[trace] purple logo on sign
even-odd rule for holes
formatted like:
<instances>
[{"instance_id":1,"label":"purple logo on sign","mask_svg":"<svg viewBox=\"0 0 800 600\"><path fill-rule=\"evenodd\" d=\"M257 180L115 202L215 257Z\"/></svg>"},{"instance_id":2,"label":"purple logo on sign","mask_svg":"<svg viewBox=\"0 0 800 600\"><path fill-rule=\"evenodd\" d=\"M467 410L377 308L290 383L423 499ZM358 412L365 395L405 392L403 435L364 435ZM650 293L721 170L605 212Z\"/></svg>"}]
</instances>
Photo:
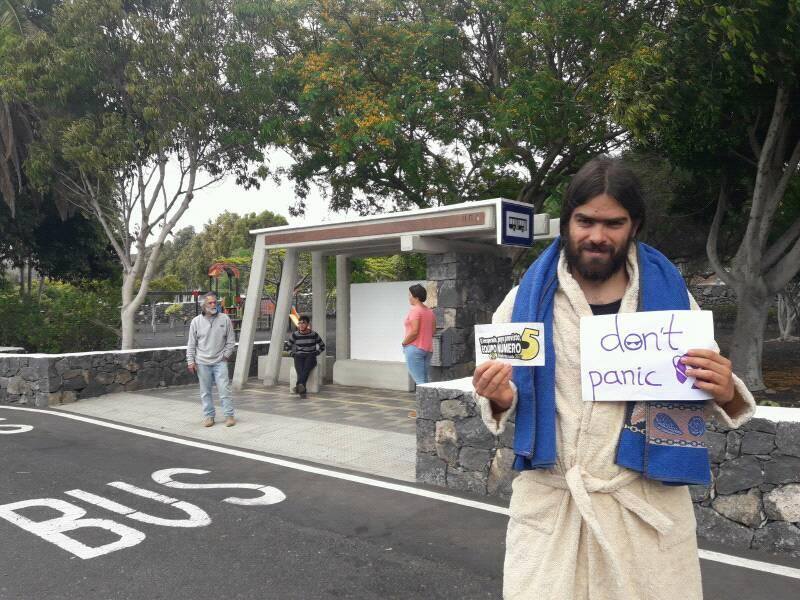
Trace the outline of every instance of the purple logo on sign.
<instances>
[{"instance_id":1,"label":"purple logo on sign","mask_svg":"<svg viewBox=\"0 0 800 600\"><path fill-rule=\"evenodd\" d=\"M687 366L681 362L682 358L689 355L686 354L673 357L673 364L675 371L675 375L678 382L682 384L686 382L688 378L686 374ZM693 383L692 388L695 389L700 389L695 385Z\"/></svg>"}]
</instances>

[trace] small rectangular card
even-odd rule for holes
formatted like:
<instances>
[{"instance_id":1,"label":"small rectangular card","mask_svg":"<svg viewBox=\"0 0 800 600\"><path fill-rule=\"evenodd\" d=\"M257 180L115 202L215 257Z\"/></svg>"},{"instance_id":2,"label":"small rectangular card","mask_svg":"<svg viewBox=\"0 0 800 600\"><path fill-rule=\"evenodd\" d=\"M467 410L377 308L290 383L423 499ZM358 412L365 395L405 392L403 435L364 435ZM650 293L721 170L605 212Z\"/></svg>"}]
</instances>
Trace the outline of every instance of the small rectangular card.
<instances>
[{"instance_id":1,"label":"small rectangular card","mask_svg":"<svg viewBox=\"0 0 800 600\"><path fill-rule=\"evenodd\" d=\"M476 365L480 364L489 360L498 360L516 366L543 366L545 362L545 352L544 327L542 323L504 323L500 324L475 325L475 347Z\"/></svg>"},{"instance_id":2,"label":"small rectangular card","mask_svg":"<svg viewBox=\"0 0 800 600\"><path fill-rule=\"evenodd\" d=\"M712 312L707 311L677 310L644 312L586 317L581 318L580 339L582 396L584 401L653 401L704 400L710 398L710 394L694 386L695 379L686 375L686 367L679 361L689 349L715 349Z\"/></svg>"}]
</instances>

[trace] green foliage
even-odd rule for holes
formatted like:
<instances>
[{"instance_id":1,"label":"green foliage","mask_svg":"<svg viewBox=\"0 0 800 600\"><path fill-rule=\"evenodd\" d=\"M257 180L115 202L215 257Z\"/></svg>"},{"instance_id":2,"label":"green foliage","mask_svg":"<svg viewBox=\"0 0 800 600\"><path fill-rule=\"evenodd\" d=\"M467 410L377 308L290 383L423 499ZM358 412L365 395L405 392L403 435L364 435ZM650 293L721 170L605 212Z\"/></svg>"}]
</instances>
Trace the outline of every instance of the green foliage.
<instances>
[{"instance_id":1,"label":"green foliage","mask_svg":"<svg viewBox=\"0 0 800 600\"><path fill-rule=\"evenodd\" d=\"M415 280L425 280L427 267L425 255L404 253L397 255L379 257L359 258L352 259L352 283L360 283L394 281Z\"/></svg>"},{"instance_id":2,"label":"green foliage","mask_svg":"<svg viewBox=\"0 0 800 600\"><path fill-rule=\"evenodd\" d=\"M71 282L85 281L92 278L118 281L120 277L120 267L98 224L78 214L62 219L51 201L35 203L31 191L26 188L18 197L17 207L13 218L7 206L0 204L0 259L15 265L28 264L38 272L52 279Z\"/></svg>"},{"instance_id":3,"label":"green foliage","mask_svg":"<svg viewBox=\"0 0 800 600\"><path fill-rule=\"evenodd\" d=\"M0 345L24 347L28 352L57 353L108 350L117 347L119 336L118 288L107 282L95 282L79 287L70 284L48 283L39 301L36 296L22 297L14 290L0 290L0 312L3 316L3 326L0 330Z\"/></svg>"},{"instance_id":4,"label":"green foliage","mask_svg":"<svg viewBox=\"0 0 800 600\"><path fill-rule=\"evenodd\" d=\"M176 233L174 239L165 243L162 258L160 273L173 276L183 284L177 289L205 289L208 285L208 268L215 262L232 262L246 269L250 267L254 240L251 230L288 224L285 218L269 211L240 215L225 211L214 220L208 222L200 233L195 233L192 228L185 228ZM247 278L245 272L239 286L246 290Z\"/></svg>"},{"instance_id":5,"label":"green foliage","mask_svg":"<svg viewBox=\"0 0 800 600\"><path fill-rule=\"evenodd\" d=\"M189 289L183 286L181 279L174 275L167 275L150 281L149 289L152 291L183 291Z\"/></svg>"},{"instance_id":6,"label":"green foliage","mask_svg":"<svg viewBox=\"0 0 800 600\"><path fill-rule=\"evenodd\" d=\"M125 2L114 0L79 0L59 3L53 15L51 33L32 36L11 50L0 80L0 97L9 90L23 94L40 118L35 140L29 147L24 174L40 193L63 191L86 214L98 219L122 266L123 347L129 348L133 341L132 318L147 295L146 286L136 288L136 281L146 282L155 274L161 246L200 189L230 174L243 186L259 184L250 166L265 162L256 138L261 118L261 102L242 81L254 70L254 53L233 13L232 0L156 0Z\"/></svg>"},{"instance_id":7,"label":"green foliage","mask_svg":"<svg viewBox=\"0 0 800 600\"><path fill-rule=\"evenodd\" d=\"M370 213L389 199L398 207L427 206L509 194L540 206L561 181L590 156L619 146L624 130L611 122L608 74L627 55L643 26L662 20L667 2L652 2L477 0L467 2L370 0L239 2L240 18L272 52L257 81L272 104L261 129L263 143L285 148L296 161L288 171L300 198L295 210L300 212L312 182L330 184L332 208Z\"/></svg>"},{"instance_id":8,"label":"green foliage","mask_svg":"<svg viewBox=\"0 0 800 600\"><path fill-rule=\"evenodd\" d=\"M183 306L179 303L175 303L167 307L165 311L166 316L171 317L176 317L182 315L183 311Z\"/></svg>"},{"instance_id":9,"label":"green foliage","mask_svg":"<svg viewBox=\"0 0 800 600\"><path fill-rule=\"evenodd\" d=\"M800 150L800 85L800 2L681 0L667 28L644 30L635 51L611 70L617 118L631 130L639 144L668 159L671 165L691 173L690 193L675 205L678 212L693 214L701 222L710 223L719 197L723 199L720 257L731 260L732 271L739 271L743 283L761 276L763 289L776 290L797 271L797 251L790 255L800 224L800 182L796 172Z\"/></svg>"},{"instance_id":10,"label":"green foliage","mask_svg":"<svg viewBox=\"0 0 800 600\"><path fill-rule=\"evenodd\" d=\"M611 82L614 95L616 116L645 144L668 155L675 164L701 170L738 172L752 168L751 137L761 138L768 125L777 85L784 84L796 89L798 69L800 64L800 4L795 0L777 3L761 0L752 2L699 0L682 0L677 3L677 11L668 27L644 29L632 54L611 68Z\"/></svg>"},{"instance_id":11,"label":"green foliage","mask_svg":"<svg viewBox=\"0 0 800 600\"><path fill-rule=\"evenodd\" d=\"M237 77L248 65L235 62L249 60L231 14L230 2L201 0L120 3L115 0L81 0L61 4L55 12L52 36L36 36L20 50L15 75L26 80L31 101L48 117L40 131L42 143L32 148L28 171L40 186L69 183L81 201L85 192L84 177L109 201L137 176L138 168L155 166L163 157L175 155L212 175L231 170L243 183L256 183L248 174L246 162L263 158L254 145L254 126L258 120L256 106L238 85Z\"/></svg>"}]
</instances>

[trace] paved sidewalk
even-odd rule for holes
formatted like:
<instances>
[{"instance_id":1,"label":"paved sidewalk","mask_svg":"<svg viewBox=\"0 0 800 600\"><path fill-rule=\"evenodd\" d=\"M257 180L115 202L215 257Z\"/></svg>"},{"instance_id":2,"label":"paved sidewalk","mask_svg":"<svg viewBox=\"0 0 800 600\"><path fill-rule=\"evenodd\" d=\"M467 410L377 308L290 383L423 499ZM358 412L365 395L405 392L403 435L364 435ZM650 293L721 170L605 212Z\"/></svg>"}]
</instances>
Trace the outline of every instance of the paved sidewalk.
<instances>
[{"instance_id":1,"label":"paved sidewalk","mask_svg":"<svg viewBox=\"0 0 800 600\"><path fill-rule=\"evenodd\" d=\"M265 389L256 381L247 389L234 395L237 425L229 428L222 425L221 411L218 407L217 424L210 428L202 427L198 385L111 394L61 406L61 410L200 440L291 458L300 459L355 471L407 481L415 481L416 442L413 394L331 386L325 386L322 393L303 400L289 393L285 386ZM220 406L215 392L215 405Z\"/></svg>"}]
</instances>

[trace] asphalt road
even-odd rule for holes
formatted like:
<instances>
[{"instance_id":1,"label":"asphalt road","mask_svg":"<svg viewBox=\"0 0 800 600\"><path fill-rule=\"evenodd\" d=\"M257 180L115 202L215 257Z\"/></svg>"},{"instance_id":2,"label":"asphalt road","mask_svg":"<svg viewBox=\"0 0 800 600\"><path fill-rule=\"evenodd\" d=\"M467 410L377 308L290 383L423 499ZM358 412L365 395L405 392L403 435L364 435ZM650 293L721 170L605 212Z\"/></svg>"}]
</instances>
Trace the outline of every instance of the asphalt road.
<instances>
[{"instance_id":1,"label":"asphalt road","mask_svg":"<svg viewBox=\"0 0 800 600\"><path fill-rule=\"evenodd\" d=\"M500 598L505 517L486 504L471 506L409 493L377 479L335 478L330 470L294 464L266 463L238 452L224 453L113 429L52 414L0 408L0 590L0 599L225 599L430 598ZM799 597L800 580L703 560L705 598L767 598L779 600ZM223 484L225 488L195 489L184 484Z\"/></svg>"}]
</instances>

